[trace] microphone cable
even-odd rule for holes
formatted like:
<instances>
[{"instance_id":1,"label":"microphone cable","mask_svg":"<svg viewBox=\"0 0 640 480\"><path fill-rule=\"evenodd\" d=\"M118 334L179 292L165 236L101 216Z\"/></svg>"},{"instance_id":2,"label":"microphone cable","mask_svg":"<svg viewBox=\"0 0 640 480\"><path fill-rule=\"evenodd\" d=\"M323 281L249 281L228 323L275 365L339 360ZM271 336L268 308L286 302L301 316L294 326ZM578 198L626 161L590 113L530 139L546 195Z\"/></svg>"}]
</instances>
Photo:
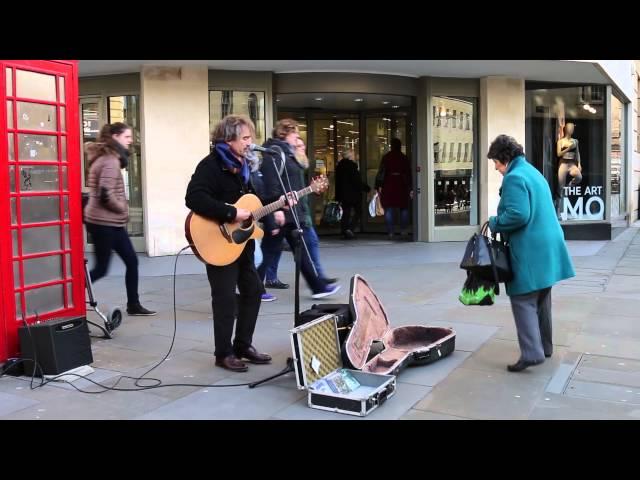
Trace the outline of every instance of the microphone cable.
<instances>
[{"instance_id":1,"label":"microphone cable","mask_svg":"<svg viewBox=\"0 0 640 480\"><path fill-rule=\"evenodd\" d=\"M170 347L162 359L139 377L134 377L121 374L116 382L109 386L78 374L72 373L64 373L45 379L42 367L37 360L37 351L30 327L22 315L22 321L27 329L34 354L34 358L25 358L17 359L0 373L0 378L6 375L20 363L33 362L31 380L14 377L21 381L30 382L30 390L40 388L62 377L74 376L85 380L101 388L100 390L85 390L76 386L71 382L65 382L81 393L92 394L99 394L109 391L133 392L168 387L226 388L231 387L250 386L253 382L219 385L183 383L164 383L159 379L145 376L161 365L169 356L174 346L177 330L176 285L176 277L178 257L192 245L187 245L179 251L174 262L173 281L173 332ZM124 378L134 380L136 388L118 387L119 382ZM40 372L41 382L34 387L34 381L36 374L36 369ZM149 385L140 385L141 381L155 382ZM36 311L36 322L38 315Z\"/></svg>"}]
</instances>

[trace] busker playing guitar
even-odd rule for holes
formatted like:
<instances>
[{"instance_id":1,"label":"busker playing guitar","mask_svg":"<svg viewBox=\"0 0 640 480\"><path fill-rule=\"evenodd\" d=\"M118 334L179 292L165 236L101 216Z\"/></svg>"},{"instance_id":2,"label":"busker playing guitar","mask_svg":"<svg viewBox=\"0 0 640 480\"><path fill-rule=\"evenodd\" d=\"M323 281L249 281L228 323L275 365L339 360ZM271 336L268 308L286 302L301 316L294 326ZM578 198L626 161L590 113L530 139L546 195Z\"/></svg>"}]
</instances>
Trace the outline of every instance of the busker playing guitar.
<instances>
[{"instance_id":1,"label":"busker playing guitar","mask_svg":"<svg viewBox=\"0 0 640 480\"><path fill-rule=\"evenodd\" d=\"M249 240L237 259L223 266L205 265L211 288L215 347L215 365L236 372L245 372L249 368L243 360L257 364L271 363L271 356L257 351L252 344L255 326L261 303L261 296L265 291L254 264L254 240ZM187 189L185 205L197 215L217 221L221 226L251 220L250 210L233 206L244 194L255 192L249 181L250 171L245 156L255 135L255 127L247 116L229 115L222 119L213 131L212 138L214 150L198 164ZM232 342L236 302L236 285L239 292L235 337ZM280 211L274 214L275 223L281 226L284 222L284 213Z\"/></svg>"}]
</instances>

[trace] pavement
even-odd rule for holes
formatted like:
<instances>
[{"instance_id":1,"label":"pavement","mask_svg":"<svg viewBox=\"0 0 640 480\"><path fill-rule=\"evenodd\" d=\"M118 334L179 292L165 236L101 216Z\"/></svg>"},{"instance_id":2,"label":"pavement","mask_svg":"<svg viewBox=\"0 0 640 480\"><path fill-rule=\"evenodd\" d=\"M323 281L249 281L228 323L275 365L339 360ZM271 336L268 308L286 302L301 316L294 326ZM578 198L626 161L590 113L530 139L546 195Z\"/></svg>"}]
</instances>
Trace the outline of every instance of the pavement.
<instances>
[{"instance_id":1,"label":"pavement","mask_svg":"<svg viewBox=\"0 0 640 480\"><path fill-rule=\"evenodd\" d=\"M96 392L100 388L85 378L69 383L54 382L31 390L29 377L0 377L0 419L288 419L311 420L552 419L639 419L640 411L640 229L637 224L620 232L612 241L568 241L577 276L555 286L552 292L554 355L543 364L518 373L507 372L506 365L518 359L519 350L508 297L502 293L491 307L466 307L457 298L466 275L458 266L465 242L419 243L392 241L377 236L351 241L321 238L320 256L328 276L339 277L343 289L324 303L347 303L350 277L355 273L363 275L383 302L393 326L415 324L453 327L457 332L455 352L431 365L407 368L397 376L397 394L367 417L362 418L308 408L306 391L298 390L292 373L254 388L227 385L255 381L281 371L291 353L289 330L293 327L294 290L271 290L279 299L262 305L253 344L275 357L271 365L251 365L247 373L233 373L214 366L210 290L203 265L190 253L178 256L176 283L176 336L169 356L162 361L171 346L174 328L173 305L173 272L176 256L150 258L140 254L140 294L143 305L159 312L155 317L125 317L111 339L98 338L100 331L92 329L93 369L87 379L107 385L136 389L133 380L122 376L138 377L160 363L147 377L159 378L164 384L194 384L132 391L107 391L95 394L78 393L73 387ZM114 256L109 275L94 285L96 298L103 310L126 304L122 261ZM293 261L291 253L284 253L280 265L280 279L293 285ZM317 303L301 279L301 310ZM89 320L102 323L94 311L88 311Z\"/></svg>"}]
</instances>

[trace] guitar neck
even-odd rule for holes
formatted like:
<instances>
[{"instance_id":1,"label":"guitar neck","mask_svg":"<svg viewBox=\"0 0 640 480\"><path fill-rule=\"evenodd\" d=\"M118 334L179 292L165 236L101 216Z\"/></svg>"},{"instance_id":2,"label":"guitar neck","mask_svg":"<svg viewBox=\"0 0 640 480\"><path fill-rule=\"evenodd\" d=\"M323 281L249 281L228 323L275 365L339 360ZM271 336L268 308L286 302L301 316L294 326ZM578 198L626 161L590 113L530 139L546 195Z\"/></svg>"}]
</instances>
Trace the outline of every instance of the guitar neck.
<instances>
[{"instance_id":1,"label":"guitar neck","mask_svg":"<svg viewBox=\"0 0 640 480\"><path fill-rule=\"evenodd\" d=\"M278 210L287 204L286 198L269 204L259 208L252 212L253 217L256 221L265 216ZM311 185L305 188L296 192L297 198L301 198L313 192Z\"/></svg>"}]
</instances>

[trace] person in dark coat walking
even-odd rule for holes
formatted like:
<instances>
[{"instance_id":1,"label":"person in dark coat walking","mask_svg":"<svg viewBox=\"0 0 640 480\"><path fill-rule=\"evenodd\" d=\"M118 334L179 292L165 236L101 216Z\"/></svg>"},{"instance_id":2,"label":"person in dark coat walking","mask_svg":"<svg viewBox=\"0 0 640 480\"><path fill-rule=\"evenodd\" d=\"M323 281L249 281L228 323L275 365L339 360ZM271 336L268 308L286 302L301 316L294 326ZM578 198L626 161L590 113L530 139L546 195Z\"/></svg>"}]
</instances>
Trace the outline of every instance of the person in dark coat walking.
<instances>
[{"instance_id":1,"label":"person in dark coat walking","mask_svg":"<svg viewBox=\"0 0 640 480\"><path fill-rule=\"evenodd\" d=\"M343 157L338 163L336 169L336 184L335 188L336 194L336 199L341 205L343 209L343 215L341 221L341 233L345 239L354 239L355 235L353 231L355 227L359 224L361 215L363 192L368 192L371 190L369 186L361 180L360 173L354 158L354 151L348 150L343 153Z\"/></svg>"},{"instance_id":2,"label":"person in dark coat walking","mask_svg":"<svg viewBox=\"0 0 640 480\"><path fill-rule=\"evenodd\" d=\"M250 169L250 182L257 195L261 200L265 196L263 176L260 170L261 162L261 158L252 151L248 151L245 158L249 165ZM280 227L284 222L284 213L281 211L276 211L275 213L266 215L260 221L263 231L270 232ZM261 265L263 258L260 239L255 239L254 263L257 269ZM277 300L277 297L265 291L261 296L261 301L266 302L271 302Z\"/></svg>"},{"instance_id":3,"label":"person in dark coat walking","mask_svg":"<svg viewBox=\"0 0 640 480\"><path fill-rule=\"evenodd\" d=\"M401 141L394 137L391 141L391 150L382 158L379 170L376 179L376 187L381 198L381 202L385 212L385 220L388 236L393 239L394 229L394 212L398 211L400 214L400 220L402 232L405 233L409 222L409 203L413 198L411 167L409 159L401 150Z\"/></svg>"}]
</instances>

